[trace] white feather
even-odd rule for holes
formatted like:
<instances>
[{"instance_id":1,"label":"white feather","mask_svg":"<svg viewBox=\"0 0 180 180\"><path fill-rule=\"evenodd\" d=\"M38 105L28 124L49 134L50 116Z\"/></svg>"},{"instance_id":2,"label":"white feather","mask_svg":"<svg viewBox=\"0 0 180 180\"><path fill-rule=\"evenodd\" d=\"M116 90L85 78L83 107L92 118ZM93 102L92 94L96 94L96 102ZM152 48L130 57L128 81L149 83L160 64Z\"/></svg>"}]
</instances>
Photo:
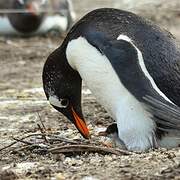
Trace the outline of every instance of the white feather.
<instances>
[{"instance_id":1,"label":"white feather","mask_svg":"<svg viewBox=\"0 0 180 180\"><path fill-rule=\"evenodd\" d=\"M53 95L52 94L49 98L49 103L54 106L62 108L60 107L62 106L60 101L59 100L57 96Z\"/></svg>"}]
</instances>

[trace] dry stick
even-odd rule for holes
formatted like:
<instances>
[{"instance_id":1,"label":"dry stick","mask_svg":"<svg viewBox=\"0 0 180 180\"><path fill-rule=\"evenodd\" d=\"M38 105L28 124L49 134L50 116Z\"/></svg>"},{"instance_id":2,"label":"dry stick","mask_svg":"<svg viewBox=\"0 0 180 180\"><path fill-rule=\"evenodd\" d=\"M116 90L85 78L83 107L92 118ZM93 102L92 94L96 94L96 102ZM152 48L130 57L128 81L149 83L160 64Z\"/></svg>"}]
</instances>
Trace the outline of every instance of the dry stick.
<instances>
[{"instance_id":1,"label":"dry stick","mask_svg":"<svg viewBox=\"0 0 180 180\"><path fill-rule=\"evenodd\" d=\"M109 154L107 153L118 155L132 155L132 153L124 150L109 148L102 147L96 146L86 145L80 144L82 145L67 145L59 147L52 148L48 149L48 152L50 152L54 154L61 153L67 153L87 152L96 152L102 154ZM17 143L20 142L30 145L26 146L25 149L32 146L39 146L36 144L30 144L31 143L23 140L29 137L43 135L41 134L31 134L27 136L20 139L14 138L16 141L5 147L1 149L0 150L1 151L8 148ZM65 141L67 139L62 139L63 142L63 140ZM24 147L22 148L23 150L24 148Z\"/></svg>"},{"instance_id":2,"label":"dry stick","mask_svg":"<svg viewBox=\"0 0 180 180\"><path fill-rule=\"evenodd\" d=\"M80 143L78 142L77 142L63 138L59 137L55 135L43 134L50 137L54 137L51 139L54 140L53 138L54 138L59 141L70 143L75 144ZM37 136L42 136L42 133L38 133L34 134L30 134L24 137L17 139L20 141L24 141L22 140L26 139L30 137ZM18 143L18 141L15 141L10 144L0 149L0 152L12 146L13 146L13 145Z\"/></svg>"},{"instance_id":3,"label":"dry stick","mask_svg":"<svg viewBox=\"0 0 180 180\"><path fill-rule=\"evenodd\" d=\"M26 147L29 147L31 144L31 146L34 144L26 141L22 141L24 140L18 139L13 137L13 139L16 141L12 143L11 144L0 149L0 153L3 149L4 150L14 145L15 144L17 144L19 142L26 144ZM12 151L17 151L15 150L14 150ZM23 148L24 148L24 147L23 146ZM6 154L6 153L5 152L5 154Z\"/></svg>"},{"instance_id":4,"label":"dry stick","mask_svg":"<svg viewBox=\"0 0 180 180\"><path fill-rule=\"evenodd\" d=\"M72 152L70 153L85 152L96 152L102 154L107 154L111 153L109 154L122 155L132 155L132 153L124 150L109 148L101 147L97 146L83 145L68 145L59 147L52 148L51 147L48 151L54 154L63 153L68 153Z\"/></svg>"},{"instance_id":5,"label":"dry stick","mask_svg":"<svg viewBox=\"0 0 180 180\"><path fill-rule=\"evenodd\" d=\"M25 150L31 147L32 146L34 145L26 145L24 146L23 146L19 148L16 149L16 148L11 151L13 152L19 152L23 150Z\"/></svg>"},{"instance_id":6,"label":"dry stick","mask_svg":"<svg viewBox=\"0 0 180 180\"><path fill-rule=\"evenodd\" d=\"M46 131L46 127L45 126L39 113L40 112L37 112L39 119L43 127L44 131Z\"/></svg>"},{"instance_id":7,"label":"dry stick","mask_svg":"<svg viewBox=\"0 0 180 180\"><path fill-rule=\"evenodd\" d=\"M37 112L39 119L43 128L41 128L42 127L38 124L37 124L39 129L41 129L40 130L42 134L42 138L46 141L44 142L48 143L48 141L45 134L46 134L46 128L41 118L39 113Z\"/></svg>"},{"instance_id":8,"label":"dry stick","mask_svg":"<svg viewBox=\"0 0 180 180\"><path fill-rule=\"evenodd\" d=\"M12 146L13 146L13 145L18 143L18 141L14 141L16 142L13 142L10 144L0 149L0 151L4 150ZM34 136L38 136L43 135L39 133L37 134L33 134L27 135L27 136L20 139L18 140L23 140L30 137Z\"/></svg>"},{"instance_id":9,"label":"dry stick","mask_svg":"<svg viewBox=\"0 0 180 180\"><path fill-rule=\"evenodd\" d=\"M31 145L35 144L24 140L13 137L13 141L14 139L15 141L23 143L27 145Z\"/></svg>"},{"instance_id":10,"label":"dry stick","mask_svg":"<svg viewBox=\"0 0 180 180\"><path fill-rule=\"evenodd\" d=\"M13 150L12 152L19 152L25 150L27 150L31 148L42 148L37 144L33 144L31 145L27 145Z\"/></svg>"},{"instance_id":11,"label":"dry stick","mask_svg":"<svg viewBox=\"0 0 180 180\"><path fill-rule=\"evenodd\" d=\"M13 146L13 145L18 143L19 142L15 141L10 144L0 149L0 152L12 146Z\"/></svg>"},{"instance_id":12,"label":"dry stick","mask_svg":"<svg viewBox=\"0 0 180 180\"><path fill-rule=\"evenodd\" d=\"M41 133L41 135L45 142L48 143L48 141L46 137L46 135L44 131L41 127L40 124L37 124L38 127Z\"/></svg>"},{"instance_id":13,"label":"dry stick","mask_svg":"<svg viewBox=\"0 0 180 180\"><path fill-rule=\"evenodd\" d=\"M59 141L68 143L73 144L78 144L82 142L78 142L71 140L63 138L62 138L55 136L52 135L52 138L47 139L50 141Z\"/></svg>"}]
</instances>

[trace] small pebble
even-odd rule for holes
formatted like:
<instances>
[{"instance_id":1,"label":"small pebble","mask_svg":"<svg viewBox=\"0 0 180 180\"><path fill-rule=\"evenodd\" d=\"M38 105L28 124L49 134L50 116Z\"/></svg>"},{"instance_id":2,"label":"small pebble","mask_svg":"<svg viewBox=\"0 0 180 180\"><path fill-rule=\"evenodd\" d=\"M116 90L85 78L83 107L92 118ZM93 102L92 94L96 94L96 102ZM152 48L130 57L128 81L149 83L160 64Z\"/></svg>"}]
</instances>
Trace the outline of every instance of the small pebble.
<instances>
[{"instance_id":1,"label":"small pebble","mask_svg":"<svg viewBox=\"0 0 180 180\"><path fill-rule=\"evenodd\" d=\"M61 173L58 173L56 176L56 180L65 180L65 176Z\"/></svg>"}]
</instances>

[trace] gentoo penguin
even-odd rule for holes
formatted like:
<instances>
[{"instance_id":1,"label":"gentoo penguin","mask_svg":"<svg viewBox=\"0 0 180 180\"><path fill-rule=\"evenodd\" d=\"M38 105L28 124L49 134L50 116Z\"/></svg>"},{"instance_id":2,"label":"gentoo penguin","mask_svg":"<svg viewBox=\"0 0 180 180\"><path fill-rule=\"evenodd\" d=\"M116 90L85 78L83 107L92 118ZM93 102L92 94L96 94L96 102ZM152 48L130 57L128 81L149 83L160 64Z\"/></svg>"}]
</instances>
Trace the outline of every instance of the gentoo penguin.
<instances>
[{"instance_id":1,"label":"gentoo penguin","mask_svg":"<svg viewBox=\"0 0 180 180\"><path fill-rule=\"evenodd\" d=\"M40 12L43 8L47 8L48 2L47 0L37 0L39 1L33 0L13 0L10 4L9 8L12 9L25 10L28 12L20 13L8 13L7 16L10 22L14 28L18 31L22 33L30 33L35 31L38 29L42 22L45 14L44 12Z\"/></svg>"},{"instance_id":2,"label":"gentoo penguin","mask_svg":"<svg viewBox=\"0 0 180 180\"><path fill-rule=\"evenodd\" d=\"M149 21L132 13L116 9L106 8L95 10L89 13L76 23L70 31L61 46L54 51L48 58L44 66L43 73L43 85L46 96L52 106L57 110L62 113L75 124L79 131L85 138L89 138L89 132L83 117L81 106L81 84L83 80L101 105L108 111L117 124L119 138L124 144L128 150L139 151L144 151L151 148L164 147L170 148L179 146L180 142L180 48L178 43L174 37L168 32Z\"/></svg>"},{"instance_id":3,"label":"gentoo penguin","mask_svg":"<svg viewBox=\"0 0 180 180\"><path fill-rule=\"evenodd\" d=\"M72 8L71 4L69 0L56 0L52 1L44 0L11 0L8 5L9 6L0 7L0 12L6 12L7 10L7 13L1 14L0 21L0 34L5 35L24 35L26 36L40 34L47 34L48 32L55 31L60 32L58 33L66 32L75 20L72 16L73 16L74 12ZM10 12L13 11L12 13Z\"/></svg>"}]
</instances>

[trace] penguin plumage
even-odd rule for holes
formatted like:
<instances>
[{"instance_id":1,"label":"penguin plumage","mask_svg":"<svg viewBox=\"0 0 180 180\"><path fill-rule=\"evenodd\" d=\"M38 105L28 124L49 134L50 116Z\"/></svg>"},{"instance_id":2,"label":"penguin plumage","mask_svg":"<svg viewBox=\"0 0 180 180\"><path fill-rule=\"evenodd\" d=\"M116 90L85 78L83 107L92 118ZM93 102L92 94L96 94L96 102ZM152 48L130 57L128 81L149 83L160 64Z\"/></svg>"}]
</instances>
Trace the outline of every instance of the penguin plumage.
<instances>
[{"instance_id":1,"label":"penguin plumage","mask_svg":"<svg viewBox=\"0 0 180 180\"><path fill-rule=\"evenodd\" d=\"M108 8L103 8L92 11L75 24L68 34L63 43L57 50L50 55L44 66L43 77L44 89L48 99L52 105L58 106L57 109L68 117L67 113L72 114L68 109L64 114L64 107L61 108L60 100L64 97L65 91L71 92L65 96L68 101L67 110L70 106L79 111L81 102L76 103L75 107L73 107L74 103L72 91L76 89L79 92L81 88L75 86L70 78L66 79L65 75L71 76L72 73L74 79L81 77L98 100L117 122L118 131L118 135L125 145L127 149L142 151L150 148L163 147L171 147L178 146L180 142L180 107L180 52L179 45L175 38L168 32L162 29L150 22L132 13L120 10ZM83 135L81 128L78 128ZM77 121L72 121L76 125Z\"/></svg>"}]
</instances>

